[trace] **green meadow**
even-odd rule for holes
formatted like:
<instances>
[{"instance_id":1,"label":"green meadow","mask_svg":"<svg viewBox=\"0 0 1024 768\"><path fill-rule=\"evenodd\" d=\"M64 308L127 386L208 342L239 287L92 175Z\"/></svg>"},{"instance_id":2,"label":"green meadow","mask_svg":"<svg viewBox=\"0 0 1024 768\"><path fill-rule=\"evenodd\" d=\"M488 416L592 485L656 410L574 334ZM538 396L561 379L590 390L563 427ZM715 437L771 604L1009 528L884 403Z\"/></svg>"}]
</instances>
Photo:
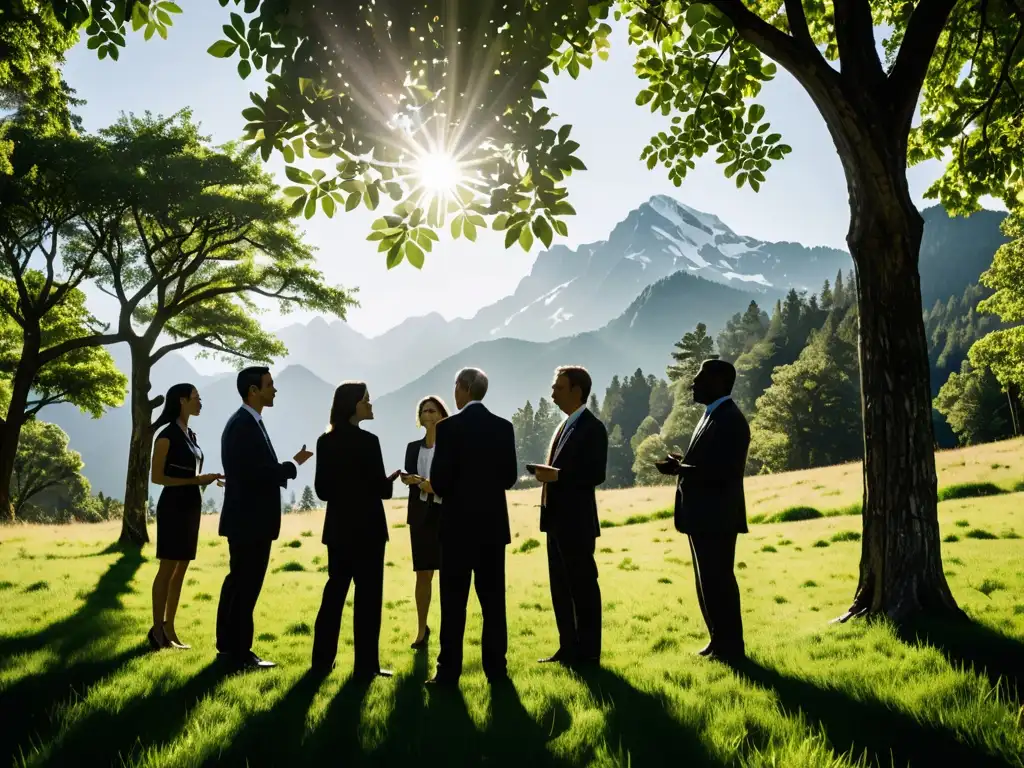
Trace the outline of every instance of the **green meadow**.
<instances>
[{"instance_id":1,"label":"green meadow","mask_svg":"<svg viewBox=\"0 0 1024 768\"><path fill-rule=\"evenodd\" d=\"M345 612L338 666L326 680L307 676L313 624L326 574L321 513L287 515L256 614L257 653L280 663L276 670L228 675L216 662L213 641L216 606L228 554L213 517L204 521L199 557L188 572L176 627L192 650L149 652L144 641L150 622L149 589L156 567L151 544L140 553L113 548L117 525L0 528L0 756L19 766L197 766L201 765L558 766L1024 766L1021 682L1024 656L1024 498L1017 488L1024 476L1024 442L1014 441L939 455L944 565L955 595L973 621L970 625L894 628L881 623L829 624L848 607L855 588L859 551L859 496L860 468L853 465L747 480L752 532L740 540L737 558L750 663L734 669L693 655L707 640L695 598L688 546L661 511L671 505L671 487L602 492L599 501L606 526L598 543L604 607L603 669L580 673L535 663L558 647L548 591L544 540L537 530L538 490L512 493L515 539L507 558L511 690L490 691L479 664L480 611L471 597L465 672L459 692L427 690L422 683L433 671L439 615L435 587L430 650L418 655L408 647L415 629L411 559L401 502L392 502L381 657L397 676L360 687L351 680L351 612Z\"/></svg>"}]
</instances>

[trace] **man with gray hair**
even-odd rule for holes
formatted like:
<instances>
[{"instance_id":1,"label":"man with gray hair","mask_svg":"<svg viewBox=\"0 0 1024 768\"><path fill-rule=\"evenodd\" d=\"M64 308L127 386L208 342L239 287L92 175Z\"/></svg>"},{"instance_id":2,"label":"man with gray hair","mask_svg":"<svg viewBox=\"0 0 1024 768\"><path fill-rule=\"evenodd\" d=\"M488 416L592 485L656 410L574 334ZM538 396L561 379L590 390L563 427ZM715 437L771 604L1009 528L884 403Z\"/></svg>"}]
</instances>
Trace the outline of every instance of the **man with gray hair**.
<instances>
[{"instance_id":1,"label":"man with gray hair","mask_svg":"<svg viewBox=\"0 0 1024 768\"><path fill-rule=\"evenodd\" d=\"M470 585L474 580L483 620L481 644L482 666L491 684L507 682L507 627L505 597L505 548L511 541L506 494L519 477L512 423L489 412L482 402L488 387L487 375L479 369L465 368L456 376L454 397L459 413L437 423L434 454L430 478L433 491L445 500L441 513L440 601L441 605L440 649L436 673L428 683L457 686L462 669L464 636Z\"/></svg>"}]
</instances>

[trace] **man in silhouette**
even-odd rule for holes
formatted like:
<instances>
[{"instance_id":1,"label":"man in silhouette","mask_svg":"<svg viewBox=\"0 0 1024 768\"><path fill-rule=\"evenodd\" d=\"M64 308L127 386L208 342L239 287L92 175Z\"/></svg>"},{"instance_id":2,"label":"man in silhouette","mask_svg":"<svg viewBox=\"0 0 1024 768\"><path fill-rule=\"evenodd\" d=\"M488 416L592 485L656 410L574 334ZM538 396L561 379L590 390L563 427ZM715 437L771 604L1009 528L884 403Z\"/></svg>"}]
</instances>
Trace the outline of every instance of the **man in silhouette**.
<instances>
[{"instance_id":1,"label":"man in silhouette","mask_svg":"<svg viewBox=\"0 0 1024 768\"><path fill-rule=\"evenodd\" d=\"M656 465L661 473L678 476L674 513L676 530L689 536L698 600L711 640L699 655L727 661L741 660L745 655L739 590L734 571L735 548L738 534L747 532L743 477L751 434L746 419L730 397L737 373L731 364L718 360L706 360L691 384L694 401L707 406L694 431L685 456L671 454Z\"/></svg>"},{"instance_id":2,"label":"man in silhouette","mask_svg":"<svg viewBox=\"0 0 1024 768\"><path fill-rule=\"evenodd\" d=\"M287 480L296 478L297 468L313 455L304 445L291 461L279 462L262 417L263 409L273 406L276 392L272 376L267 367L249 367L238 373L236 385L243 404L229 420L222 435L221 455L225 478L225 493L218 532L229 540L229 572L222 586L217 617L217 647L221 658L238 667L273 667L275 663L260 659L251 649L254 633L253 614L262 586L269 561L272 542L279 537L281 518L281 489L287 486Z\"/></svg>"},{"instance_id":3,"label":"man in silhouette","mask_svg":"<svg viewBox=\"0 0 1024 768\"><path fill-rule=\"evenodd\" d=\"M592 388L591 376L583 367L564 366L557 369L552 391L552 401L567 417L557 429L549 449L547 465L532 468L533 474L542 484L540 529L547 534L548 566L552 603L559 635L559 648L553 655L539 661L569 664L598 664L601 650L601 598L595 554L596 539L600 534L595 488L605 481L608 441L605 425L585 407Z\"/></svg>"},{"instance_id":4,"label":"man in silhouette","mask_svg":"<svg viewBox=\"0 0 1024 768\"><path fill-rule=\"evenodd\" d=\"M505 548L511 541L506 495L518 478L514 433L511 423L490 413L482 402L488 387L487 376L479 369L465 368L456 377L454 399L459 412L437 424L431 479L432 490L445 501L441 512L440 602L441 606L440 650L435 676L427 683L456 686L462 671L464 633L470 585L473 579L483 618L481 646L484 673L492 684L507 681L507 630L505 596Z\"/></svg>"}]
</instances>

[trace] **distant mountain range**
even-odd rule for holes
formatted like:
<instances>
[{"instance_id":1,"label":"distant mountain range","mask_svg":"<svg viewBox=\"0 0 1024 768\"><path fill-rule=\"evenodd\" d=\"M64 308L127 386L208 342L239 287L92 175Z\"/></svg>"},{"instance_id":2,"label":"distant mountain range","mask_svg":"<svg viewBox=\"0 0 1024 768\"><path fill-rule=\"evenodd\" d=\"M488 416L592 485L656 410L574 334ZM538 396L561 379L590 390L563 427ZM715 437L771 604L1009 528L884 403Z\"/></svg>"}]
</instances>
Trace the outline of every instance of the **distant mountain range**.
<instances>
[{"instance_id":1,"label":"distant mountain range","mask_svg":"<svg viewBox=\"0 0 1024 768\"><path fill-rule=\"evenodd\" d=\"M445 320L438 314L409 319L379 337L366 338L342 322L319 319L286 327L278 333L290 353L273 367L280 395L266 422L281 457L290 456L304 443L312 447L325 425L335 384L353 377L369 382L378 419L367 427L380 436L389 467L398 467L406 441L417 437L413 408L420 397L437 393L451 405L452 378L461 366L483 367L492 381L487 403L496 412L507 417L526 401L548 396L554 367L575 362L589 367L599 396L614 374L627 374L638 368L662 376L675 340L702 321L714 335L753 298L767 310L791 287L817 293L824 280L853 267L846 252L791 243L766 243L735 234L717 218L658 195L640 207L614 228L608 240L571 250L560 245L542 254L512 295L480 310L472 319ZM1004 241L998 226L1005 214L985 210L967 219L950 219L941 208L925 210L926 229L921 254L922 290L925 306L963 291L989 265L995 249ZM72 448L82 453L93 489L123 497L130 419L128 407L114 409L96 421L63 404L46 409L41 417L59 424L69 433ZM202 390L204 413L193 423L212 469L220 467L219 438L223 424L239 404L232 373L201 377L184 357L171 353L154 370L152 393L164 392L171 384L189 380ZM301 469L293 490L312 483L313 462ZM122 370L128 371L127 349L112 347L112 353Z\"/></svg>"}]
</instances>

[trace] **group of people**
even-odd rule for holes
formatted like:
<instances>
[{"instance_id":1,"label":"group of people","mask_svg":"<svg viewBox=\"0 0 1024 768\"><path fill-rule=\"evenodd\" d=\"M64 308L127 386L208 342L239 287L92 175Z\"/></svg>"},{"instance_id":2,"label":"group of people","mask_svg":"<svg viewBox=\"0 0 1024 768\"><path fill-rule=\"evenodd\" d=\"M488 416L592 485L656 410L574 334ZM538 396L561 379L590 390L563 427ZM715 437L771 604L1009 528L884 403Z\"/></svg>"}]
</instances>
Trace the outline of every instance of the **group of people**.
<instances>
[{"instance_id":1,"label":"group of people","mask_svg":"<svg viewBox=\"0 0 1024 768\"><path fill-rule=\"evenodd\" d=\"M364 382L344 382L335 391L327 430L316 442L315 493L327 503L322 540L328 550L328 576L314 628L312 670L326 674L334 667L343 610L350 587L354 586L354 676L365 681L393 674L380 666L379 652L385 556L389 536L383 501L391 498L398 478L409 488L407 521L411 539L418 626L412 649L426 649L431 633L427 621L435 571L439 571L441 620L437 667L429 685L457 685L463 668L463 645L470 588L474 584L482 615L482 668L492 685L508 681L505 554L511 535L506 494L521 476L512 424L484 406L489 381L482 370L466 367L455 377L453 414L436 394L420 400L415 416L425 435L408 444L403 468L387 473L378 438L361 425L374 417L369 391ZM253 652L253 615L281 523L281 489L314 454L303 446L290 461L280 461L263 419L265 409L273 406L277 390L268 367L249 367L238 374L237 387L242 403L223 429L221 447L223 474L203 473L203 453L188 422L203 408L198 391L188 383L171 387L156 427L151 479L163 488L157 506L157 557L161 563L153 584L153 625L147 637L153 649L190 647L178 638L174 622L184 576L197 551L202 488L216 482L225 487L218 532L229 541L229 570L221 589L216 628L218 656L239 669L273 667ZM734 571L736 536L747 531L743 476L750 434L746 420L730 396L737 372L729 362L708 359L693 381L693 399L706 407L684 454L669 454L656 464L661 473L676 476L675 527L689 537L699 605L711 637L701 655L732 662L744 657L740 597ZM602 605L595 551L600 533L595 489L605 481L609 437L602 421L586 407L593 383L587 370L577 365L557 368L550 396L565 417L552 438L546 463L524 466L541 485L539 525L546 535L551 598L560 647L539 662L578 666L599 664L602 644Z\"/></svg>"}]
</instances>

